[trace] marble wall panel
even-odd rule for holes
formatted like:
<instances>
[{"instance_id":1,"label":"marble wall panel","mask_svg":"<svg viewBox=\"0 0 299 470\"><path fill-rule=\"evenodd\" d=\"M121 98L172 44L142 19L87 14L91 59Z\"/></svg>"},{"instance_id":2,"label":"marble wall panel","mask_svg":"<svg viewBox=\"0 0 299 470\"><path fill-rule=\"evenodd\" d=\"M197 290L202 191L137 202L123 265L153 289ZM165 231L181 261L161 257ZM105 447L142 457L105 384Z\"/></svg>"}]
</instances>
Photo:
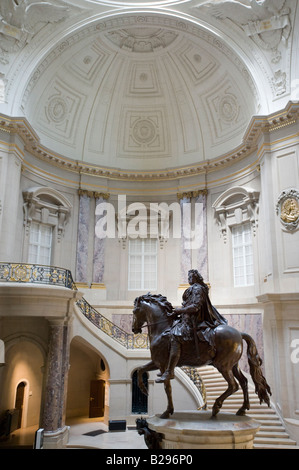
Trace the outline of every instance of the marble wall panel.
<instances>
[{"instance_id":1,"label":"marble wall panel","mask_svg":"<svg viewBox=\"0 0 299 470\"><path fill-rule=\"evenodd\" d=\"M93 283L103 283L105 263L105 238L100 238L95 235L94 242L93 265ZM104 201L103 197L97 197L96 200L96 206ZM100 216L96 215L95 218L95 226Z\"/></svg>"},{"instance_id":2,"label":"marble wall panel","mask_svg":"<svg viewBox=\"0 0 299 470\"><path fill-rule=\"evenodd\" d=\"M229 314L224 316L228 320L228 324L241 332L244 332L250 335L254 340L256 344L258 352L264 363L264 352L263 331L262 318L261 314ZM243 342L244 347L243 350L243 354L239 364L242 370L249 373L249 368L247 358L247 346L245 342Z\"/></svg>"},{"instance_id":3,"label":"marble wall panel","mask_svg":"<svg viewBox=\"0 0 299 470\"><path fill-rule=\"evenodd\" d=\"M87 282L88 276L88 248L89 230L90 208L90 197L86 194L80 194L79 213L78 231L77 246L77 252L76 275L76 282Z\"/></svg>"}]
</instances>

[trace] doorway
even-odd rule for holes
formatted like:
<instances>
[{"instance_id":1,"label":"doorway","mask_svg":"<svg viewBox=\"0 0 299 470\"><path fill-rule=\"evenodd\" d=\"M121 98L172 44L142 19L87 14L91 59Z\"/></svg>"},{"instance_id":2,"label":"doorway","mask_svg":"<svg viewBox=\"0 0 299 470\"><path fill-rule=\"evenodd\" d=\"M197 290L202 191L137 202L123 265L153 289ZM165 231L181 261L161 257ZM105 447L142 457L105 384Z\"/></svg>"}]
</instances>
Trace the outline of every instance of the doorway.
<instances>
[{"instance_id":1,"label":"doorway","mask_svg":"<svg viewBox=\"0 0 299 470\"><path fill-rule=\"evenodd\" d=\"M24 405L24 401L25 389L26 385L24 382L20 382L17 387L16 394L15 405L15 409L19 412L18 414L18 418L17 429L21 428L22 422L22 418Z\"/></svg>"},{"instance_id":2,"label":"doorway","mask_svg":"<svg viewBox=\"0 0 299 470\"><path fill-rule=\"evenodd\" d=\"M105 402L105 381L103 380L92 380L90 383L90 395L89 414L89 418L102 417L104 416Z\"/></svg>"},{"instance_id":3,"label":"doorway","mask_svg":"<svg viewBox=\"0 0 299 470\"><path fill-rule=\"evenodd\" d=\"M132 376L132 413L137 414L147 414L148 410L148 396L142 393L138 385L137 371L134 371L133 375ZM146 389L148 389L148 375L145 371L142 376L143 383Z\"/></svg>"}]
</instances>

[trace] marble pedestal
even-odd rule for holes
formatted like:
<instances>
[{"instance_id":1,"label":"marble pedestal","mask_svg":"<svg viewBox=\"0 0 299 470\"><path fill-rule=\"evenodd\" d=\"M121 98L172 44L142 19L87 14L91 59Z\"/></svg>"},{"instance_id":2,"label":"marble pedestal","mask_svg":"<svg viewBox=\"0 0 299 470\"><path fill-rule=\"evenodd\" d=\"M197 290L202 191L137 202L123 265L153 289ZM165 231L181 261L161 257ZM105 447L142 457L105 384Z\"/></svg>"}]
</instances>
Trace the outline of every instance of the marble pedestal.
<instances>
[{"instance_id":1,"label":"marble pedestal","mask_svg":"<svg viewBox=\"0 0 299 470\"><path fill-rule=\"evenodd\" d=\"M260 426L256 421L246 416L238 416L229 413L221 412L214 418L211 418L211 412L205 411L177 411L168 419L161 419L156 415L147 419L148 428L153 431L162 434L161 449L249 449L253 447L253 440Z\"/></svg>"}]
</instances>

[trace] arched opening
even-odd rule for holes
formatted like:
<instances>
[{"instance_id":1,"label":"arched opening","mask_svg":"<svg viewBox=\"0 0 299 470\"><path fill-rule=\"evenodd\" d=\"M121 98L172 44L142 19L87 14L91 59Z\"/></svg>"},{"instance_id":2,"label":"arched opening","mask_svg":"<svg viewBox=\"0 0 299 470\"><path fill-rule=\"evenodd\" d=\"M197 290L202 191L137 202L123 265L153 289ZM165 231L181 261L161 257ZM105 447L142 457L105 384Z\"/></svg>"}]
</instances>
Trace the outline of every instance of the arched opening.
<instances>
[{"instance_id":1,"label":"arched opening","mask_svg":"<svg viewBox=\"0 0 299 470\"><path fill-rule=\"evenodd\" d=\"M109 413L108 400L109 389L108 384L109 374L108 367L105 361L98 352L94 350L80 338L76 337L71 341L70 352L70 367L68 379L68 386L66 415L67 419L88 418L102 418L107 422Z\"/></svg>"},{"instance_id":2,"label":"arched opening","mask_svg":"<svg viewBox=\"0 0 299 470\"><path fill-rule=\"evenodd\" d=\"M16 415L16 420L14 423L15 429L31 427L39 425L41 406L43 379L43 374L44 358L42 352L36 344L30 341L24 340L17 340L7 347L5 362L6 365L3 371L2 378L2 385L0 397L0 414L7 410L17 410Z\"/></svg>"},{"instance_id":3,"label":"arched opening","mask_svg":"<svg viewBox=\"0 0 299 470\"><path fill-rule=\"evenodd\" d=\"M147 414L148 412L148 396L142 393L139 387L138 388L137 377L137 371L134 371L133 375L132 376L132 413L135 414ZM147 389L148 387L148 374L144 371L142 378L144 384Z\"/></svg>"}]
</instances>

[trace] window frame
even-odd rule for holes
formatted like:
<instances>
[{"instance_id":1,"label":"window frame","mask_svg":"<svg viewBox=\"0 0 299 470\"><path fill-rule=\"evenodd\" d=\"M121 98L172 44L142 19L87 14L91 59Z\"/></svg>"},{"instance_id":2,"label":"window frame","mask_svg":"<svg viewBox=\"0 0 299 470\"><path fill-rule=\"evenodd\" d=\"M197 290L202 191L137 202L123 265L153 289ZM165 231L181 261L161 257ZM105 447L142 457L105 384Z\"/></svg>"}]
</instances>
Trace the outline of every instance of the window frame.
<instances>
[{"instance_id":1,"label":"window frame","mask_svg":"<svg viewBox=\"0 0 299 470\"><path fill-rule=\"evenodd\" d=\"M253 239L252 234L251 225L249 221L241 224L232 225L231 230L231 236L232 256L233 278L234 288L242 287L249 287L254 286L254 260ZM234 233L238 228L242 229L240 234L242 239L240 243L236 243L236 237ZM246 249L250 246L250 252L249 254L251 263L247 263L248 253L246 253ZM236 271L237 267L238 268L243 270L242 276L237 276ZM235 249L241 249L241 256L237 257L235 254ZM237 266L236 264L237 258L241 259L242 261L241 265ZM250 240L246 242L246 235L250 234ZM241 277L244 281L240 283L236 281ZM248 281L249 276L252 280Z\"/></svg>"},{"instance_id":2,"label":"window frame","mask_svg":"<svg viewBox=\"0 0 299 470\"><path fill-rule=\"evenodd\" d=\"M128 254L128 280L127 284L128 288L128 291L156 291L158 283L158 242L157 238L152 238L148 237L146 238L142 238L136 237L138 238L133 238L129 239ZM136 253L135 256L141 256L141 282L140 287L132 287L132 280L131 276L132 272L131 267L131 258L134 254L132 251L132 242L140 239L141 245L141 253ZM145 272L145 256L154 256L155 262L155 285L146 285L144 276ZM146 254L145 250L145 246L146 240L155 240L155 252Z\"/></svg>"},{"instance_id":3,"label":"window frame","mask_svg":"<svg viewBox=\"0 0 299 470\"><path fill-rule=\"evenodd\" d=\"M53 226L47 224L41 223L43 222L32 221L30 228L28 246L28 263L32 264L51 265L52 256L53 238ZM45 229L49 229L50 239L49 244L42 244L42 238L43 234L42 233L43 228ZM31 242L31 236L33 232L33 226L38 226L38 242ZM41 249L46 247L49 251L49 255L47 258L47 262L40 259L41 255ZM31 246L37 246L37 253L36 257L38 259L34 262L31 258Z\"/></svg>"}]
</instances>

